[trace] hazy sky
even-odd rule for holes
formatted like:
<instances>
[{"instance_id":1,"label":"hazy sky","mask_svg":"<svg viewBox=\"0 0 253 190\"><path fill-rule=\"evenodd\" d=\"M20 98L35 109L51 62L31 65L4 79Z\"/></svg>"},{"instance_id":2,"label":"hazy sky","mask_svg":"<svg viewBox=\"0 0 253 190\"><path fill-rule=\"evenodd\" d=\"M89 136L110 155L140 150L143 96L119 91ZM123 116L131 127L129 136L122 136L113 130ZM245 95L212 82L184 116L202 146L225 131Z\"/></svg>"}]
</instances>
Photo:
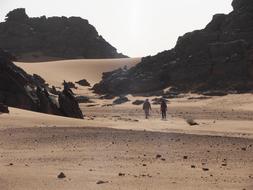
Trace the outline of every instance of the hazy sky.
<instances>
[{"instance_id":1,"label":"hazy sky","mask_svg":"<svg viewBox=\"0 0 253 190\"><path fill-rule=\"evenodd\" d=\"M213 14L220 13L229 13L232 9L231 4L232 0L0 0L0 20L3 21L7 13L12 9L21 7L26 8L27 14L31 17L46 15L47 16L79 16L89 20L90 23L95 26L98 31L104 38L121 52L129 56L134 57L150 55L172 48L176 43L178 36L190 31L203 28L211 19Z\"/></svg>"}]
</instances>

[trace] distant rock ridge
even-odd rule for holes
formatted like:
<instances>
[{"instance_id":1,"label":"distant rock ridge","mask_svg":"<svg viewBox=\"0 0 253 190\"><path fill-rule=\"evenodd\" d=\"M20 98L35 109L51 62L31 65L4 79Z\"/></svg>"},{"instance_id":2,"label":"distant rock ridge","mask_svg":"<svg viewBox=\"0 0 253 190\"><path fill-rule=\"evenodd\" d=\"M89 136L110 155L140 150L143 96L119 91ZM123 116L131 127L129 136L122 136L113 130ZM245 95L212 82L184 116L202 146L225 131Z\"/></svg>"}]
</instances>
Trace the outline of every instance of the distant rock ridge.
<instances>
[{"instance_id":1,"label":"distant rock ridge","mask_svg":"<svg viewBox=\"0 0 253 190\"><path fill-rule=\"evenodd\" d=\"M158 54L154 56L145 57L139 64L127 71L121 69L113 71L109 73L104 73L102 81L93 87L95 92L104 94L108 93L113 94L140 93L160 90L169 87L173 87L183 92L193 92L202 93L209 90L215 91L222 90L220 91L247 92L253 90L253 0L234 0L232 3L234 10L227 15L223 14L214 15L212 21L202 30L198 30L188 33L181 37L179 37L175 48Z\"/></svg>"},{"instance_id":2,"label":"distant rock ridge","mask_svg":"<svg viewBox=\"0 0 253 190\"><path fill-rule=\"evenodd\" d=\"M39 60L40 57L52 57L64 59L87 58L91 59L100 58L124 58L126 56L117 52L116 48L109 44L103 37L99 35L94 26L90 25L88 21L79 17L44 17L46 16L29 18L24 8L19 8L9 12L6 16L6 21L1 23L0 24L0 48L1 48L10 52L16 56L18 60L24 61L28 56Z\"/></svg>"}]
</instances>

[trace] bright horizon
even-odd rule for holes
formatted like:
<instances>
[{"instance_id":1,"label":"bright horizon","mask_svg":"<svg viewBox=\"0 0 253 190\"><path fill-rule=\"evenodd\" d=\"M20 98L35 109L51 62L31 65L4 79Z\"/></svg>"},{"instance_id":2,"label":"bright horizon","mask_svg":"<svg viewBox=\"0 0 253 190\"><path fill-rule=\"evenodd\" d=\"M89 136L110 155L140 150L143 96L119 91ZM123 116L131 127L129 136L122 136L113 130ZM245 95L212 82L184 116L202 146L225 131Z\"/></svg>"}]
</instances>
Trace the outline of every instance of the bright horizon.
<instances>
[{"instance_id":1,"label":"bright horizon","mask_svg":"<svg viewBox=\"0 0 253 190\"><path fill-rule=\"evenodd\" d=\"M191 31L204 28L211 20L213 15L219 13L228 13L232 11L231 4L232 0L176 0L178 1L170 0L110 0L103 1L99 0L76 0L72 1L48 0L38 1L35 3L31 0L2 0L0 3L1 10L0 15L0 22L4 21L6 13L16 8L25 8L29 17L49 16L79 16L89 21L89 23L96 27L97 31L101 35L120 52L131 57L139 57L157 54L162 51L170 49L174 47L179 36Z\"/></svg>"}]
</instances>

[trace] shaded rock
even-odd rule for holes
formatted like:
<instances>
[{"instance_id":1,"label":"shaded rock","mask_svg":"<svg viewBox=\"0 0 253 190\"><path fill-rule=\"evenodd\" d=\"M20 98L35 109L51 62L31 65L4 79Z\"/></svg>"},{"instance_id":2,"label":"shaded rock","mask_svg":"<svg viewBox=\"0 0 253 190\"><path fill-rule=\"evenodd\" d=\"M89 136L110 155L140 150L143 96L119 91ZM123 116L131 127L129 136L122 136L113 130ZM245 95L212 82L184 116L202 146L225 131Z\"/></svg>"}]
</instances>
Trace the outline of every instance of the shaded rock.
<instances>
[{"instance_id":1,"label":"shaded rock","mask_svg":"<svg viewBox=\"0 0 253 190\"><path fill-rule=\"evenodd\" d=\"M253 87L253 28L253 23L252 19L253 15L252 0L234 0L232 4L235 9L227 15L223 14L215 15L210 23L203 29L190 32L178 38L177 44L173 49L159 53L154 56L143 57L140 63L126 71L120 70L116 70L105 74L101 82L93 86L96 93L109 93L118 95L123 94L136 94L157 91L170 87L177 89L182 93L192 92L214 96L221 96L231 92L235 92L242 93L251 91Z\"/></svg>"},{"instance_id":2,"label":"shaded rock","mask_svg":"<svg viewBox=\"0 0 253 190\"><path fill-rule=\"evenodd\" d=\"M117 99L113 101L113 104L122 104L127 102L130 100L126 97L121 97L117 98Z\"/></svg>"},{"instance_id":3,"label":"shaded rock","mask_svg":"<svg viewBox=\"0 0 253 190\"><path fill-rule=\"evenodd\" d=\"M193 120L193 119L190 118L185 121L191 126L200 125L198 123Z\"/></svg>"},{"instance_id":4,"label":"shaded rock","mask_svg":"<svg viewBox=\"0 0 253 190\"><path fill-rule=\"evenodd\" d=\"M168 102L169 101L164 98L156 98L152 99L152 104L156 105L161 104L162 100L163 101L164 99L167 104Z\"/></svg>"},{"instance_id":5,"label":"shaded rock","mask_svg":"<svg viewBox=\"0 0 253 190\"><path fill-rule=\"evenodd\" d=\"M131 103L134 105L142 105L144 102L144 100L137 100Z\"/></svg>"},{"instance_id":6,"label":"shaded rock","mask_svg":"<svg viewBox=\"0 0 253 190\"><path fill-rule=\"evenodd\" d=\"M113 99L115 98L115 96L110 94L109 94L108 94L101 96L100 99L110 99L108 100Z\"/></svg>"},{"instance_id":7,"label":"shaded rock","mask_svg":"<svg viewBox=\"0 0 253 190\"><path fill-rule=\"evenodd\" d=\"M9 111L8 106L4 105L5 104L0 103L0 113L9 113Z\"/></svg>"},{"instance_id":8,"label":"shaded rock","mask_svg":"<svg viewBox=\"0 0 253 190\"><path fill-rule=\"evenodd\" d=\"M72 88L77 89L77 88L73 82L66 82L65 79L63 83L62 83L65 88L70 88L68 89Z\"/></svg>"},{"instance_id":9,"label":"shaded rock","mask_svg":"<svg viewBox=\"0 0 253 190\"><path fill-rule=\"evenodd\" d=\"M19 8L12 11L10 11L6 16L5 22L0 23L0 48L10 51L16 56L18 60L29 61L32 59L39 60L46 56L57 59L90 58L122 58L126 56L117 52L116 48L109 44L97 31L88 21L79 17L45 17L47 16L29 18L24 8Z\"/></svg>"},{"instance_id":10,"label":"shaded rock","mask_svg":"<svg viewBox=\"0 0 253 190\"><path fill-rule=\"evenodd\" d=\"M99 180L99 182L98 180L96 184L103 184L108 183L110 182L106 181Z\"/></svg>"},{"instance_id":11,"label":"shaded rock","mask_svg":"<svg viewBox=\"0 0 253 190\"><path fill-rule=\"evenodd\" d=\"M76 82L74 82L82 86L89 86L90 87L91 86L89 82L85 79L81 79L83 80L80 80Z\"/></svg>"},{"instance_id":12,"label":"shaded rock","mask_svg":"<svg viewBox=\"0 0 253 190\"><path fill-rule=\"evenodd\" d=\"M66 88L60 93L59 98L59 106L61 111L64 115L64 116L76 118L83 119L84 116L83 115L82 111L81 111L77 101L72 92L70 89L66 89Z\"/></svg>"},{"instance_id":13,"label":"shaded rock","mask_svg":"<svg viewBox=\"0 0 253 190\"><path fill-rule=\"evenodd\" d=\"M119 173L118 176L125 176L125 174L123 173Z\"/></svg>"},{"instance_id":14,"label":"shaded rock","mask_svg":"<svg viewBox=\"0 0 253 190\"><path fill-rule=\"evenodd\" d=\"M156 159L161 158L163 156L159 154L157 154L156 157Z\"/></svg>"},{"instance_id":15,"label":"shaded rock","mask_svg":"<svg viewBox=\"0 0 253 190\"><path fill-rule=\"evenodd\" d=\"M23 109L45 113L70 117L83 118L81 111L78 104L73 95L71 90L67 88L60 93L59 97L51 94L48 91L44 79L37 75L30 76L23 70L15 65L11 62L12 56L0 49L0 102L5 105Z\"/></svg>"},{"instance_id":16,"label":"shaded rock","mask_svg":"<svg viewBox=\"0 0 253 190\"><path fill-rule=\"evenodd\" d=\"M60 179L66 178L66 175L62 172L56 177Z\"/></svg>"}]
</instances>

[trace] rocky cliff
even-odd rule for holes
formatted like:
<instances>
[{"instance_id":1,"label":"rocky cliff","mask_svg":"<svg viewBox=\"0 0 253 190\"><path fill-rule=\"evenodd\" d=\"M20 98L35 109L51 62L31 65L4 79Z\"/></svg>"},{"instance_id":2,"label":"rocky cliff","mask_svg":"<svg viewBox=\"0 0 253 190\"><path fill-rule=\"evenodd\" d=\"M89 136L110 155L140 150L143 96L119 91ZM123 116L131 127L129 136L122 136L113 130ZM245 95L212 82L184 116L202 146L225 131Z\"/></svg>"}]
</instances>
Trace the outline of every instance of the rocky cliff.
<instances>
[{"instance_id":1,"label":"rocky cliff","mask_svg":"<svg viewBox=\"0 0 253 190\"><path fill-rule=\"evenodd\" d=\"M59 58L65 58L69 59L76 58L118 58L125 57L124 55L117 53L116 49L106 41L103 37L99 35L95 28L86 20L79 17L50 17L48 18L44 16L37 18L29 18L23 8L19 8L7 13L5 22L0 23L0 48L4 49L14 54L19 59L24 60L28 56L33 56L35 59L43 56Z\"/></svg>"},{"instance_id":2,"label":"rocky cliff","mask_svg":"<svg viewBox=\"0 0 253 190\"><path fill-rule=\"evenodd\" d=\"M167 87L173 87L181 91L203 92L209 90L219 90L243 92L248 91L253 89L253 0L235 0L231 3L234 9L229 15L221 14L214 15L212 20L203 30L199 30L188 33L181 37L179 37L176 45L173 49L160 53L155 56L143 58L141 63L127 71L122 69L117 70L109 73L104 73L102 81L94 86L95 92L100 93L122 94L127 93L139 93L160 90Z\"/></svg>"}]
</instances>

